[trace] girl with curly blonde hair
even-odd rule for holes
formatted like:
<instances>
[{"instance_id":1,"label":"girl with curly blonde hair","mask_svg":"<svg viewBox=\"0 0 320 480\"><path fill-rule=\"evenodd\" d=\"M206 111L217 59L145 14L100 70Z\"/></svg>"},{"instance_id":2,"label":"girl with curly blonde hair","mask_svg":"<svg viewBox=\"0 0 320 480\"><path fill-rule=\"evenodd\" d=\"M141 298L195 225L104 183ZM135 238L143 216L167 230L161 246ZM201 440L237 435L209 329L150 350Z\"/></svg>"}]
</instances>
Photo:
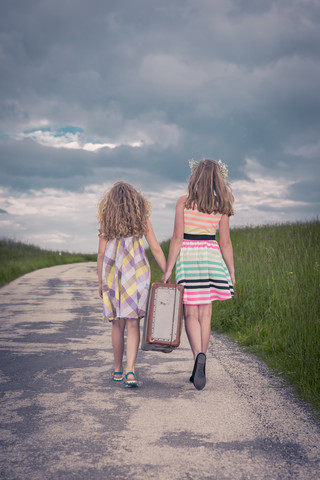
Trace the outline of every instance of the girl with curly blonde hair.
<instances>
[{"instance_id":1,"label":"girl with curly blonde hair","mask_svg":"<svg viewBox=\"0 0 320 480\"><path fill-rule=\"evenodd\" d=\"M176 262L176 279L177 283L184 285L184 314L186 331L195 361L193 370L190 380L198 390L204 389L206 381L205 372L206 354L210 338L211 326L212 301L230 299L234 295L233 286L235 282L233 253L229 230L229 218L233 213L233 196L226 180L227 168L222 162L209 159L204 159L199 162L191 161L190 165L192 170L188 185L188 194L181 197L177 200L174 230L173 236L171 240L166 271L162 278L163 283L170 281L173 268ZM215 239L216 229L219 228L220 248Z\"/></svg>"},{"instance_id":2,"label":"girl with curly blonde hair","mask_svg":"<svg viewBox=\"0 0 320 480\"><path fill-rule=\"evenodd\" d=\"M147 299L150 281L150 268L143 244L144 235L154 257L163 272L165 271L166 261L162 250L156 238L149 218L151 211L151 204L133 186L123 181L119 181L113 185L100 202L98 209L98 219L100 224L99 235L99 245L97 261L97 266L99 285L99 294L103 301L104 320L112 322L112 342L114 357L114 368L112 375L113 381L123 381L124 332L127 328L127 336L125 386L132 387L138 386L137 378L135 372L135 365L140 339L140 319L145 316Z\"/></svg>"}]
</instances>

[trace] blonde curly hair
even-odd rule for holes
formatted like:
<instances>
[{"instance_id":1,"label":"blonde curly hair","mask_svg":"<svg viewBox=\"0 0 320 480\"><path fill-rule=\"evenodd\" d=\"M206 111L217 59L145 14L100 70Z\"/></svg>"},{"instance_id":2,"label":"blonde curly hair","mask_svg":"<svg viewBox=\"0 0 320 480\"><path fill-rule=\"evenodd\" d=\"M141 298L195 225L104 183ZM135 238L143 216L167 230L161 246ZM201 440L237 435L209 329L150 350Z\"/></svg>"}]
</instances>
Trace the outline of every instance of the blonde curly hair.
<instances>
[{"instance_id":1,"label":"blonde curly hair","mask_svg":"<svg viewBox=\"0 0 320 480\"><path fill-rule=\"evenodd\" d=\"M110 240L116 238L120 238L132 236L141 236L146 234L147 230L147 221L151 213L151 203L145 198L130 184L122 181L118 181L106 193L99 203L97 217L100 223L99 236Z\"/></svg>"},{"instance_id":2,"label":"blonde curly hair","mask_svg":"<svg viewBox=\"0 0 320 480\"><path fill-rule=\"evenodd\" d=\"M211 159L202 159L199 163L192 171L188 185L188 195L185 204L186 208L196 208L201 212L210 214L214 212L224 214L230 216L234 214L233 204L234 200L230 186L222 176L218 162Z\"/></svg>"}]
</instances>

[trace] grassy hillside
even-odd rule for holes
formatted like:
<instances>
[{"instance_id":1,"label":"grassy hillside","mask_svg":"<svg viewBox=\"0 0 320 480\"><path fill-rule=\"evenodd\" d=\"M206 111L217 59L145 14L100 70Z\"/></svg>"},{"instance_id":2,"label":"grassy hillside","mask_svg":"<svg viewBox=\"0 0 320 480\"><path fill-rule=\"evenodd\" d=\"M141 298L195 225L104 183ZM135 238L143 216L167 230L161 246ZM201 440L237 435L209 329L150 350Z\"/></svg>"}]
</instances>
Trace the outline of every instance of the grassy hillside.
<instances>
[{"instance_id":1,"label":"grassy hillside","mask_svg":"<svg viewBox=\"0 0 320 480\"><path fill-rule=\"evenodd\" d=\"M232 231L232 240L234 247L236 271L236 295L234 300L215 306L212 325L215 330L228 333L237 341L248 346L271 366L279 371L290 381L296 385L297 390L306 400L310 400L320 407L320 304L319 300L320 284L320 222L316 221L311 223L271 226L258 228L242 229Z\"/></svg>"},{"instance_id":2,"label":"grassy hillside","mask_svg":"<svg viewBox=\"0 0 320 480\"><path fill-rule=\"evenodd\" d=\"M247 346L293 384L304 400L311 401L320 409L320 304L319 300L320 286L320 224L318 220L310 223L258 227L232 230L231 235L234 251L236 274L235 296L232 300L213 303L212 329L216 331L226 333L239 343ZM157 282L161 276L155 266L153 275ZM168 250L168 243L164 243L164 250Z\"/></svg>"},{"instance_id":3,"label":"grassy hillside","mask_svg":"<svg viewBox=\"0 0 320 480\"><path fill-rule=\"evenodd\" d=\"M0 286L1 286L25 274L38 269L48 267L55 265L89 261L96 261L96 255L71 254L66 252L43 250L38 247L8 240L0 240Z\"/></svg>"}]
</instances>

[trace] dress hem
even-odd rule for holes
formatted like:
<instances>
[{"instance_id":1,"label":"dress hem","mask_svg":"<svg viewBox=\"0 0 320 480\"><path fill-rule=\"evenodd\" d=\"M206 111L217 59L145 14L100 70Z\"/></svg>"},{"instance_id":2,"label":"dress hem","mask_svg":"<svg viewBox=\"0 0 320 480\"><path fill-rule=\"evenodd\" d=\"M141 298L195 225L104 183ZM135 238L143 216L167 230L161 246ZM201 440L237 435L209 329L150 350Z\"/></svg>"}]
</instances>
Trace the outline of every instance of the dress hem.
<instances>
[{"instance_id":1,"label":"dress hem","mask_svg":"<svg viewBox=\"0 0 320 480\"><path fill-rule=\"evenodd\" d=\"M235 295L229 296L231 297L221 299L217 298L211 299L210 301L204 302L189 302L183 301L183 305L208 305L215 301L222 301L231 300L234 296Z\"/></svg>"},{"instance_id":2,"label":"dress hem","mask_svg":"<svg viewBox=\"0 0 320 480\"><path fill-rule=\"evenodd\" d=\"M130 319L135 320L139 320L143 319L145 315L141 316L129 317L128 316L124 317L104 317L103 320L104 323L112 322L118 320L125 319L123 320Z\"/></svg>"}]
</instances>

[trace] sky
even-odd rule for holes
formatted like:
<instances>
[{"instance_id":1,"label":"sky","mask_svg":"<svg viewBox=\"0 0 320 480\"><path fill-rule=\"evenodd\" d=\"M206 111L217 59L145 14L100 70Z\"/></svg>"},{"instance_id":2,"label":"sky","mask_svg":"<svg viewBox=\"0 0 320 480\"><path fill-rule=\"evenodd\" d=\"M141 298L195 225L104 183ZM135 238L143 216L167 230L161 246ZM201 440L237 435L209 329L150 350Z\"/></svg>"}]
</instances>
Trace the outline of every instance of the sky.
<instances>
[{"instance_id":1,"label":"sky","mask_svg":"<svg viewBox=\"0 0 320 480\"><path fill-rule=\"evenodd\" d=\"M98 245L96 211L99 200L115 181L124 180L132 184L151 200L153 208L151 221L160 242L172 236L176 200L185 191L190 172L188 159L219 158L228 165L230 182L235 199L235 216L230 219L231 227L313 220L319 217L320 124L320 0L54 0L2 0L0 11L0 237L31 243L46 248L94 254Z\"/></svg>"}]
</instances>

